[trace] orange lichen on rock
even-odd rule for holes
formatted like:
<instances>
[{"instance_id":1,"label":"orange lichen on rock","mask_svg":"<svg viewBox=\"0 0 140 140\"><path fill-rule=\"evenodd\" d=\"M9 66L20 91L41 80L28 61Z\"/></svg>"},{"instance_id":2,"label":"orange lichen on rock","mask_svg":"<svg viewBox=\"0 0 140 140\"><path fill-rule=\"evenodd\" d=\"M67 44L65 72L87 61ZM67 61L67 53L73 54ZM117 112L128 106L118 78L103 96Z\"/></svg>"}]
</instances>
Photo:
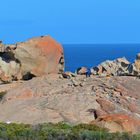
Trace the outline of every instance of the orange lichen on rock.
<instances>
[{"instance_id":1,"label":"orange lichen on rock","mask_svg":"<svg viewBox=\"0 0 140 140\"><path fill-rule=\"evenodd\" d=\"M26 73L29 72L36 76L41 76L45 74L52 73L58 73L64 70L64 67L63 62L64 64L63 57L63 50L62 46L49 36L40 36L42 37L38 37L32 38L23 43L17 43L17 47L15 51L15 57L21 62L22 66L22 73Z\"/></svg>"}]
</instances>

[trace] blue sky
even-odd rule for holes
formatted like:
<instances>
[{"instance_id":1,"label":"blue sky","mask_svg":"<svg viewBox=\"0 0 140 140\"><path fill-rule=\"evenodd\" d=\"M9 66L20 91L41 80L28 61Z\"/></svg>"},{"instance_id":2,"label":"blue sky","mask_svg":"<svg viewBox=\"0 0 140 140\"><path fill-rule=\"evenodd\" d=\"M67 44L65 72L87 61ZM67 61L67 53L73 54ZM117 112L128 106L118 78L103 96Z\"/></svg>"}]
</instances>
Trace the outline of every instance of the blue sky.
<instances>
[{"instance_id":1,"label":"blue sky","mask_svg":"<svg viewBox=\"0 0 140 140\"><path fill-rule=\"evenodd\" d=\"M140 43L140 0L4 0L1 1L0 14L0 40L2 40L6 43L13 43L17 41L23 41L33 36L47 35L48 34L54 38L61 43L71 44L78 43Z\"/></svg>"}]
</instances>

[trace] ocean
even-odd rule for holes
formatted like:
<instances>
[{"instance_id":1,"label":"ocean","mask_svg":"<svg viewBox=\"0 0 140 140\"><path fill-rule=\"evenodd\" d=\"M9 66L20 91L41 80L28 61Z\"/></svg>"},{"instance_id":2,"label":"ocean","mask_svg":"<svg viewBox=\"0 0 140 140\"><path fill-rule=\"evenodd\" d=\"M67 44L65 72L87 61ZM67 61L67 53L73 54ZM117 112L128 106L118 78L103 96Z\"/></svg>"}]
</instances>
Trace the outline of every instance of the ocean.
<instances>
[{"instance_id":1,"label":"ocean","mask_svg":"<svg viewBox=\"0 0 140 140\"><path fill-rule=\"evenodd\" d=\"M65 64L65 71L70 71L75 72L76 69L82 66L89 67L89 68L97 65L106 60L111 60L115 59L119 57L125 57L131 62L133 62L136 56L136 54L140 52L140 44L96 44L75 44L77 45L71 44L64 44L63 46L64 50Z\"/></svg>"}]
</instances>

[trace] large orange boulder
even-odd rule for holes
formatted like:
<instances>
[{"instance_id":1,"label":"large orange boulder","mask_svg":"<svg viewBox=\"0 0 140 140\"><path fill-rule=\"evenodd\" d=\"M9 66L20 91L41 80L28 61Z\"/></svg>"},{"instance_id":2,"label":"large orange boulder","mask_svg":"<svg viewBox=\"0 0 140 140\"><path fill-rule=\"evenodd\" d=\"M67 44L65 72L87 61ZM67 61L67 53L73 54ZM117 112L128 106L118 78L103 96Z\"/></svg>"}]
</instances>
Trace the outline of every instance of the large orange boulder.
<instances>
[{"instance_id":1,"label":"large orange boulder","mask_svg":"<svg viewBox=\"0 0 140 140\"><path fill-rule=\"evenodd\" d=\"M40 37L32 38L23 43L21 42L16 44L17 48L14 50L15 58L19 60L22 66L21 67L22 74L30 73L36 76L40 76L46 74L53 73L57 73L62 72L64 68L63 65L64 63L63 50L60 44L58 43L53 39L49 36L42 36Z\"/></svg>"},{"instance_id":2,"label":"large orange boulder","mask_svg":"<svg viewBox=\"0 0 140 140\"><path fill-rule=\"evenodd\" d=\"M24 42L19 42L13 45L5 45L1 44L0 57L1 57L0 62L0 68L3 73L1 75L1 77L7 77L7 79L11 80L18 79L28 79L34 76L40 76L52 73L59 73L63 72L64 68L64 61L63 50L62 46L49 36L41 36L39 37L32 38ZM12 69L12 73L11 71Z\"/></svg>"}]
</instances>

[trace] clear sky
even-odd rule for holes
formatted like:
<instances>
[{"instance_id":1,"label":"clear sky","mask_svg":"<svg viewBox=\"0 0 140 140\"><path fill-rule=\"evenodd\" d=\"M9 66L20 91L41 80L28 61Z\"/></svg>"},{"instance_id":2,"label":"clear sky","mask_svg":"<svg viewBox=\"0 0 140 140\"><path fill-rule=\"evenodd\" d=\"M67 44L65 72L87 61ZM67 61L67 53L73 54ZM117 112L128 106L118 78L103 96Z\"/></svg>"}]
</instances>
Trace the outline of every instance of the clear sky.
<instances>
[{"instance_id":1,"label":"clear sky","mask_svg":"<svg viewBox=\"0 0 140 140\"><path fill-rule=\"evenodd\" d=\"M23 41L33 36L47 35L48 34L54 38L61 43L122 43L140 43L140 0L2 0L0 4L0 40L4 40L5 43L13 43L17 41Z\"/></svg>"}]
</instances>

